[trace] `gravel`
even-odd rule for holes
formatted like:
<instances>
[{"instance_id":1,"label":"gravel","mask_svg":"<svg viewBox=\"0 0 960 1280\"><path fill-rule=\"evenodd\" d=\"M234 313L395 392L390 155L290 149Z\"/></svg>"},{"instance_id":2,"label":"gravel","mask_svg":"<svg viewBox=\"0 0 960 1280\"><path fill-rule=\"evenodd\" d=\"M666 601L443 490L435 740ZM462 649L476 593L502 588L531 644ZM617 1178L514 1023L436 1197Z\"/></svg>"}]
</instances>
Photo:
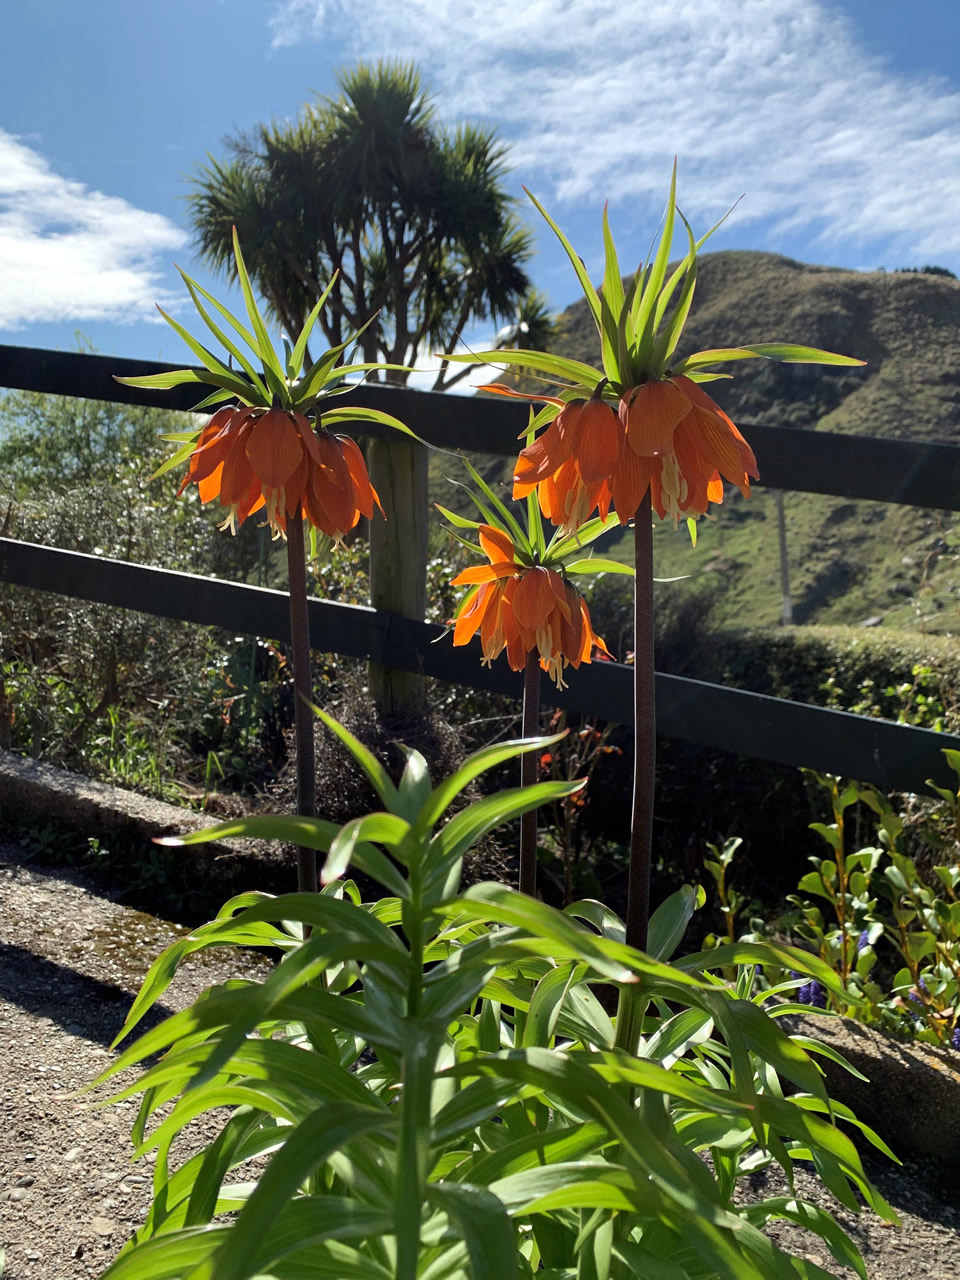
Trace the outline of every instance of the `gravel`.
<instances>
[{"instance_id":1,"label":"gravel","mask_svg":"<svg viewBox=\"0 0 960 1280\"><path fill-rule=\"evenodd\" d=\"M99 1275L146 1214L150 1201L150 1162L131 1163L129 1132L135 1109L133 1100L101 1110L72 1092L87 1083L110 1061L108 1048L151 961L183 928L127 908L76 872L29 863L17 845L0 843L0 1041L6 1050L0 1057L0 1248L6 1248L3 1280L74 1280ZM863 1250L870 1280L960 1277L960 1189L935 1168L869 1163L870 1175L900 1215L902 1227L890 1227L869 1213L856 1217L835 1204L813 1176L798 1168L798 1193L832 1209ZM210 984L261 971L267 962L254 955L219 952L200 956L184 967L153 1020L186 1005ZM778 1241L842 1278L854 1274L835 1265L820 1239L780 1224L771 1229ZM215 1134L220 1121L208 1116L194 1125L174 1152L175 1162ZM751 1191L759 1196L784 1193L781 1175L774 1171L754 1176Z\"/></svg>"}]
</instances>

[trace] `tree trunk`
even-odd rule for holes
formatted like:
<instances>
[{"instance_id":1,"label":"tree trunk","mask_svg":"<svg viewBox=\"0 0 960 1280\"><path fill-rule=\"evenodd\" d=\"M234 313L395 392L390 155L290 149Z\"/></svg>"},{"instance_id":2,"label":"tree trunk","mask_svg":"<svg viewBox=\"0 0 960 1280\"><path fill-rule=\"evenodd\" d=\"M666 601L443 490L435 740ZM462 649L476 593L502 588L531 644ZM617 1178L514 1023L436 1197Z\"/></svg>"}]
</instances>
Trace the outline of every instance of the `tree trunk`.
<instances>
[{"instance_id":1,"label":"tree trunk","mask_svg":"<svg viewBox=\"0 0 960 1280\"><path fill-rule=\"evenodd\" d=\"M392 431L389 436L372 441L368 455L369 475L386 512L386 522L375 513L370 532L370 588L372 605L422 622L426 611L426 567L428 547L428 461L425 447ZM415 673L393 671L378 664L369 663L369 689L384 713L425 711L424 677Z\"/></svg>"}]
</instances>

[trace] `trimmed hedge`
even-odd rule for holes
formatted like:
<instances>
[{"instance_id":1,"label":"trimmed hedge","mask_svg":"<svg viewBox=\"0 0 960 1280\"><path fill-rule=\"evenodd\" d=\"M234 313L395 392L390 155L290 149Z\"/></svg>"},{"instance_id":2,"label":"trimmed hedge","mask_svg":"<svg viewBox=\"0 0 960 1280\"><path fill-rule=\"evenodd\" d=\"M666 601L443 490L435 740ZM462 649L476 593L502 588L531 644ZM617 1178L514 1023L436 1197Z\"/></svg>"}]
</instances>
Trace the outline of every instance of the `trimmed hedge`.
<instances>
[{"instance_id":1,"label":"trimmed hedge","mask_svg":"<svg viewBox=\"0 0 960 1280\"><path fill-rule=\"evenodd\" d=\"M924 635L920 633L837 626L744 629L712 633L693 651L675 655L680 660L672 666L670 650L661 653L659 664L664 670L775 696L933 727L939 719L941 728L954 732L960 725L960 644L950 637Z\"/></svg>"}]
</instances>

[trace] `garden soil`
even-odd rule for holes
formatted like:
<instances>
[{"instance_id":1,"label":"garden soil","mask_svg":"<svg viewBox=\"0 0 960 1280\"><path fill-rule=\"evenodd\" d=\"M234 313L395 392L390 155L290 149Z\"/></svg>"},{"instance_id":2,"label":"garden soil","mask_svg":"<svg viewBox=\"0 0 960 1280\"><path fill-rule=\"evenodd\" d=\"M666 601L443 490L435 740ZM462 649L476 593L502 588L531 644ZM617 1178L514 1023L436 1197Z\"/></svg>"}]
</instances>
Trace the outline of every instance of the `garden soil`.
<instances>
[{"instance_id":1,"label":"garden soil","mask_svg":"<svg viewBox=\"0 0 960 1280\"><path fill-rule=\"evenodd\" d=\"M132 1101L100 1110L74 1092L102 1071L111 1058L109 1048L150 961L183 929L135 911L75 872L30 863L17 845L0 841L0 1248L6 1249L2 1280L79 1280L100 1274L144 1216L149 1204L151 1163L130 1161L129 1129L136 1109ZM798 1169L798 1193L833 1209L863 1250L870 1280L912 1280L919 1275L948 1280L960 1276L960 1187L935 1169L869 1163L870 1174L901 1217L902 1226L891 1228L867 1212L858 1218L836 1205L810 1174ZM210 984L260 971L267 962L255 955L218 952L185 965L153 1020L188 1003ZM844 1279L852 1274L833 1263L820 1239L792 1229L773 1229L780 1243ZM173 1154L181 1159L213 1135L219 1126L215 1118L196 1124ZM783 1193L775 1175L758 1174L748 1190L760 1196Z\"/></svg>"}]
</instances>

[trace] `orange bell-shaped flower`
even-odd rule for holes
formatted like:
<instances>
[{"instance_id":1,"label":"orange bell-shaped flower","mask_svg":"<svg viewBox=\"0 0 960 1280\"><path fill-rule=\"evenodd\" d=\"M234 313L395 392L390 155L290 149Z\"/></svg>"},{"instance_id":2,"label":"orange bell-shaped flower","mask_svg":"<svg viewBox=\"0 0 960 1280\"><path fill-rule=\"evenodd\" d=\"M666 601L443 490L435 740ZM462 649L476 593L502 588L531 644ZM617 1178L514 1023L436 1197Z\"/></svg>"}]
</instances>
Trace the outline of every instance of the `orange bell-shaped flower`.
<instances>
[{"instance_id":1,"label":"orange bell-shaped flower","mask_svg":"<svg viewBox=\"0 0 960 1280\"><path fill-rule=\"evenodd\" d=\"M276 408L229 406L216 411L202 432L178 492L194 481L204 504L216 497L229 512L222 526L235 530L249 515L265 506L267 520L276 537L285 532L287 518L300 514L318 529L338 542L358 523L361 514L372 518L374 504L381 509L379 499L369 480L362 453L353 440L313 428L304 413Z\"/></svg>"},{"instance_id":2,"label":"orange bell-shaped flower","mask_svg":"<svg viewBox=\"0 0 960 1280\"><path fill-rule=\"evenodd\" d=\"M523 669L528 653L538 652L541 666L561 689L565 686L561 675L566 666L590 662L594 645L607 654L606 645L592 630L588 608L578 590L555 570L541 565L525 565L517 560L513 542L502 529L481 524L478 539L490 563L468 567L452 580L452 586L469 585L478 588L457 617L454 627L454 646L465 645L479 630L485 665L490 665L506 648L509 665L515 672Z\"/></svg>"}]
</instances>

